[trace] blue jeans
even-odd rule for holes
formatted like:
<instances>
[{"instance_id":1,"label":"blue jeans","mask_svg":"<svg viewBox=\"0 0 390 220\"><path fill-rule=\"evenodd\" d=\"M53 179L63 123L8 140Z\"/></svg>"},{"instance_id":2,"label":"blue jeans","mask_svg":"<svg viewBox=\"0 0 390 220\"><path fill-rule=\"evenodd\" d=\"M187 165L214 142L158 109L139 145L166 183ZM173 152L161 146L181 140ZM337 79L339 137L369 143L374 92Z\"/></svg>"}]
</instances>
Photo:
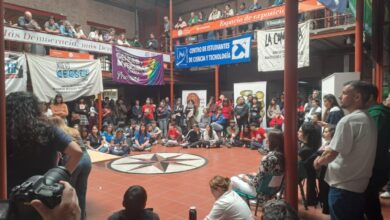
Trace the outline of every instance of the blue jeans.
<instances>
[{"instance_id":1,"label":"blue jeans","mask_svg":"<svg viewBox=\"0 0 390 220\"><path fill-rule=\"evenodd\" d=\"M168 121L168 118L164 118L162 119L158 119L158 123L160 128L162 132L162 138L167 138Z\"/></svg>"},{"instance_id":2,"label":"blue jeans","mask_svg":"<svg viewBox=\"0 0 390 220\"><path fill-rule=\"evenodd\" d=\"M75 188L77 196L78 196L79 205L81 210L81 220L84 220L86 215L85 208L86 210L86 198L88 179L91 169L91 161L90 157L86 151L85 151L76 168L72 174L71 177L70 181L71 185Z\"/></svg>"},{"instance_id":3,"label":"blue jeans","mask_svg":"<svg viewBox=\"0 0 390 220\"><path fill-rule=\"evenodd\" d=\"M259 149L263 148L263 144L259 142L255 141L251 141L250 144L250 148L253 149Z\"/></svg>"},{"instance_id":4,"label":"blue jeans","mask_svg":"<svg viewBox=\"0 0 390 220\"><path fill-rule=\"evenodd\" d=\"M119 148L116 148L114 147L109 150L109 153L117 156L121 156L126 155L130 153L130 148L127 146L123 146Z\"/></svg>"},{"instance_id":5,"label":"blue jeans","mask_svg":"<svg viewBox=\"0 0 390 220\"><path fill-rule=\"evenodd\" d=\"M364 206L365 204L364 193L357 193L341 189L330 187L329 191L328 198L331 220L364 220Z\"/></svg>"}]
</instances>

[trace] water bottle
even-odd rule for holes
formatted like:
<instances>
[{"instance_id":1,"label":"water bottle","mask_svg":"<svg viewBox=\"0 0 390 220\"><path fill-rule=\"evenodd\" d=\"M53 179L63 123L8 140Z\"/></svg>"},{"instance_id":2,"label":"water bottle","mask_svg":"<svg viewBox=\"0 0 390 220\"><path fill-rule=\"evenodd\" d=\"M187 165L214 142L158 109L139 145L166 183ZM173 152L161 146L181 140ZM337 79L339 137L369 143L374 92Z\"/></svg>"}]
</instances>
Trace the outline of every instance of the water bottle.
<instances>
[{"instance_id":1,"label":"water bottle","mask_svg":"<svg viewBox=\"0 0 390 220\"><path fill-rule=\"evenodd\" d=\"M189 212L189 220L197 220L197 213L196 208L197 207L194 206L190 207Z\"/></svg>"}]
</instances>

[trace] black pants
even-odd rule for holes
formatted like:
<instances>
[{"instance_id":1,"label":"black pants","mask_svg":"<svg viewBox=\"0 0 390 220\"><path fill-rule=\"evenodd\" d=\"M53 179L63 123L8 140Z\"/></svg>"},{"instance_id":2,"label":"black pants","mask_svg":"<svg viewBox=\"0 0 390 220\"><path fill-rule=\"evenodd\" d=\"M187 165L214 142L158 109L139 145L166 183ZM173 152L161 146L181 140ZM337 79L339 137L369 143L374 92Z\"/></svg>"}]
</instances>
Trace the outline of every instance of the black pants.
<instances>
[{"instance_id":1,"label":"black pants","mask_svg":"<svg viewBox=\"0 0 390 220\"><path fill-rule=\"evenodd\" d=\"M364 211L366 216L368 220L383 220L383 217L381 213L381 207L379 198L379 194L383 187L387 184L389 172L388 170L373 170L373 173L370 179L369 184L364 194L365 198L365 206Z\"/></svg>"},{"instance_id":2,"label":"black pants","mask_svg":"<svg viewBox=\"0 0 390 220\"><path fill-rule=\"evenodd\" d=\"M247 126L248 122L248 119L246 118L241 118L237 120L237 124L239 129L239 135L241 131L243 130L240 130Z\"/></svg>"}]
</instances>

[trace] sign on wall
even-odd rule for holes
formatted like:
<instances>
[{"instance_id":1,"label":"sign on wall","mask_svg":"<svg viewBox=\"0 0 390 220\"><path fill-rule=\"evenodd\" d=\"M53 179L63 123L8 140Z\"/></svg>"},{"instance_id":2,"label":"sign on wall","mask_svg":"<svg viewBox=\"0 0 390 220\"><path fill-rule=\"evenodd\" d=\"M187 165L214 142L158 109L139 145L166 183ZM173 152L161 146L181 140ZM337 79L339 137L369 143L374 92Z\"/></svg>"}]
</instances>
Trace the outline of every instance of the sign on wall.
<instances>
[{"instance_id":1,"label":"sign on wall","mask_svg":"<svg viewBox=\"0 0 390 220\"><path fill-rule=\"evenodd\" d=\"M4 65L5 71L5 79L6 95L10 94L9 93L21 91L26 91L27 87L27 69L26 58L24 54L11 52L5 52L5 67Z\"/></svg>"},{"instance_id":2,"label":"sign on wall","mask_svg":"<svg viewBox=\"0 0 390 220\"><path fill-rule=\"evenodd\" d=\"M238 98L241 96L244 97L246 103L248 96L252 95L253 97L257 97L259 103L260 102L261 103L263 107L262 111L266 112L266 94L267 82L250 82L246 83L234 83L234 98L235 106L238 102ZM266 127L266 121L264 117L262 124L263 127Z\"/></svg>"},{"instance_id":3,"label":"sign on wall","mask_svg":"<svg viewBox=\"0 0 390 220\"><path fill-rule=\"evenodd\" d=\"M136 56L114 46L113 45L112 65L113 81L124 84L139 85L164 85L164 69L163 65L162 56L158 55L154 57L142 57Z\"/></svg>"},{"instance_id":4,"label":"sign on wall","mask_svg":"<svg viewBox=\"0 0 390 220\"><path fill-rule=\"evenodd\" d=\"M101 65L99 60L74 60L68 59L47 57L32 55L27 55L27 58L33 87L33 91L40 101L48 102L58 93L62 95L65 102L76 100L78 97L95 95L103 91L103 83L102 78Z\"/></svg>"},{"instance_id":5,"label":"sign on wall","mask_svg":"<svg viewBox=\"0 0 390 220\"><path fill-rule=\"evenodd\" d=\"M251 60L251 44L252 34L246 34L241 36L222 40L211 40L196 44L183 46L175 46L175 68L185 68L216 65L237 63L248 62Z\"/></svg>"},{"instance_id":6,"label":"sign on wall","mask_svg":"<svg viewBox=\"0 0 390 220\"><path fill-rule=\"evenodd\" d=\"M265 30L257 31L258 55L258 71L280 71L284 69L285 37L285 28L277 28L279 29ZM298 68L310 66L309 41L310 43L310 20L303 23L299 24L298 33Z\"/></svg>"}]
</instances>

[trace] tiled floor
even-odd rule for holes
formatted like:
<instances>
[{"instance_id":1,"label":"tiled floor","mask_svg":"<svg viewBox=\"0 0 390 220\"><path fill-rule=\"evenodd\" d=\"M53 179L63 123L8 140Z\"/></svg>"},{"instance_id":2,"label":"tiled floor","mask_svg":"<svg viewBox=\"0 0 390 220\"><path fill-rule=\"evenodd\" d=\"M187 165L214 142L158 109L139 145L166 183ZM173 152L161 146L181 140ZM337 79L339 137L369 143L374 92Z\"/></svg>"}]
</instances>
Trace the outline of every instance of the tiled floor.
<instances>
[{"instance_id":1,"label":"tiled floor","mask_svg":"<svg viewBox=\"0 0 390 220\"><path fill-rule=\"evenodd\" d=\"M152 207L159 215L161 220L181 220L188 219L188 213L189 207L193 206L197 207L198 219L203 219L210 210L214 201L209 189L208 182L214 175L231 176L241 173L256 172L261 158L260 154L256 151L240 148L198 149L183 149L178 147L168 148L159 146L154 148L152 152L179 152L196 154L208 159L207 165L198 169L180 173L151 175L129 174L116 172L107 168L105 163L94 164L89 179L87 199L87 220L100 220L106 219L114 211L121 209L122 197L126 189L133 184L142 185L148 191L148 198L147 207ZM321 209L310 207L306 212L302 206L299 206L301 219L314 219L316 220L329 219L329 217L321 214ZM390 202L387 201L382 204L384 214L390 218Z\"/></svg>"}]
</instances>

